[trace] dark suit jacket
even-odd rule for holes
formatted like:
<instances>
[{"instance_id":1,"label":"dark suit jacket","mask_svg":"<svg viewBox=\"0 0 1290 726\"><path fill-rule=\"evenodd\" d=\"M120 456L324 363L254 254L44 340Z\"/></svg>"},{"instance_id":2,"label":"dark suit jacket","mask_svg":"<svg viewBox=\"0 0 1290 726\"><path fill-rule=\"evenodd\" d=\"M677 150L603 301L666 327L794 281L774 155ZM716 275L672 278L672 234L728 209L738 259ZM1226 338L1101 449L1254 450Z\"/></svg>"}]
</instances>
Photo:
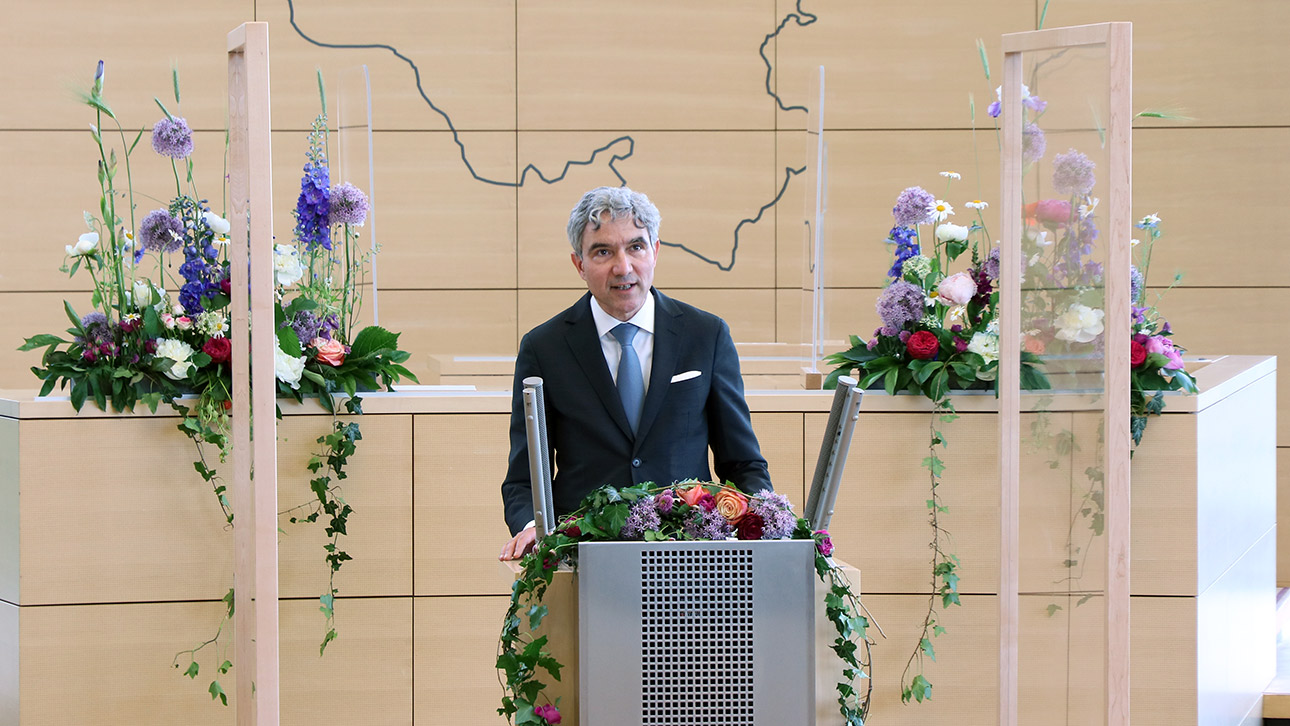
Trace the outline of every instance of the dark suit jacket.
<instances>
[{"instance_id":1,"label":"dark suit jacket","mask_svg":"<svg viewBox=\"0 0 1290 726\"><path fill-rule=\"evenodd\" d=\"M748 493L771 489L767 468L751 426L736 350L724 320L652 290L656 301L655 338L650 380L637 435L633 437L597 335L588 293L568 309L529 332L521 342L516 363L510 437L511 446L507 476L502 486L506 520L513 535L533 519L530 475L523 409L522 380L533 375L543 378L549 442L553 450L553 495L557 517L576 509L585 495L602 485L629 486L647 482L663 485L686 479L711 480L707 451L711 446L717 479L732 482ZM672 383L674 375L699 370L699 376Z\"/></svg>"}]
</instances>

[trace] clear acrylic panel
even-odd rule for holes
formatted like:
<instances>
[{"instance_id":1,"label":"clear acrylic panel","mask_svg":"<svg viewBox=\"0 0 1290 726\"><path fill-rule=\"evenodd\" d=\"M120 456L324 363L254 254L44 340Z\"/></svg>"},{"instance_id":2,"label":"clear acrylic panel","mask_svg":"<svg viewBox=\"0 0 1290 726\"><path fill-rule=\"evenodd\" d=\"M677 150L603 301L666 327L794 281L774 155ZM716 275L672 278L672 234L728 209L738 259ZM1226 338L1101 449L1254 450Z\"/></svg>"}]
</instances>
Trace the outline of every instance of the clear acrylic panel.
<instances>
[{"instance_id":1,"label":"clear acrylic panel","mask_svg":"<svg viewBox=\"0 0 1290 726\"><path fill-rule=\"evenodd\" d=\"M801 289L801 348L803 356L803 370L812 373L828 372L822 370L822 359L825 354L825 333L826 329L824 287L825 253L827 227L825 223L827 208L827 144L823 125L824 111L825 67L819 66L810 70L810 85L808 119L806 129L806 151L803 178L803 243Z\"/></svg>"},{"instance_id":2,"label":"clear acrylic panel","mask_svg":"<svg viewBox=\"0 0 1290 726\"><path fill-rule=\"evenodd\" d=\"M1021 154L1022 189L1020 319L1023 364L1017 374L1021 380L1019 647L1019 719L1022 724L1098 724L1106 722L1106 552L1104 507L1106 406L1105 320L1110 161L1107 140L1110 91L1109 59L1106 45L1083 45L1023 54Z\"/></svg>"},{"instance_id":3,"label":"clear acrylic panel","mask_svg":"<svg viewBox=\"0 0 1290 726\"><path fill-rule=\"evenodd\" d=\"M365 277L361 282L363 304L355 316L356 328L379 323L377 271L377 253L379 249L376 231L376 205L371 108L371 88L368 66L361 65L343 69L337 74L336 89L336 112L335 125L337 142L331 170L333 184L348 182L363 191L368 198L369 208L365 224L359 229L357 242L369 251L362 273Z\"/></svg>"}]
</instances>

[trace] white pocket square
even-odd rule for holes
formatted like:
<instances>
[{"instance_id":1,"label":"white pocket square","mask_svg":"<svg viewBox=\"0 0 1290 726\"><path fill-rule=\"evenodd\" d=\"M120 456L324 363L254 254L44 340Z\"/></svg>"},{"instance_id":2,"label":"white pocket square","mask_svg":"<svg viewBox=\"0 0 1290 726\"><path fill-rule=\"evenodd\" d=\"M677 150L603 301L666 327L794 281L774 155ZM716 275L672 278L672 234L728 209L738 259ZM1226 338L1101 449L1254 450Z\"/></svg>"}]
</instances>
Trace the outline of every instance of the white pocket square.
<instances>
[{"instance_id":1,"label":"white pocket square","mask_svg":"<svg viewBox=\"0 0 1290 726\"><path fill-rule=\"evenodd\" d=\"M701 375L701 371L695 370L684 372L676 375L671 378L671 383L677 383L695 378Z\"/></svg>"}]
</instances>

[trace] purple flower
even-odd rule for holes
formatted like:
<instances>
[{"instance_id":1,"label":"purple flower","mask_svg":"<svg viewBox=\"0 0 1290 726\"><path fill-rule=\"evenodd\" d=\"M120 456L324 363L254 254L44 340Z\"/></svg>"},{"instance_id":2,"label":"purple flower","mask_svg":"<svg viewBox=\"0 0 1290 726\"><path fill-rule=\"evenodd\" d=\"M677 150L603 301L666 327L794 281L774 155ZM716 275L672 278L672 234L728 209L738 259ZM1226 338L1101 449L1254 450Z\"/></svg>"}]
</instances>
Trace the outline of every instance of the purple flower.
<instances>
[{"instance_id":1,"label":"purple flower","mask_svg":"<svg viewBox=\"0 0 1290 726\"><path fill-rule=\"evenodd\" d=\"M683 528L684 532L692 538L702 540L725 540L733 530L728 521L715 508L708 510L701 507L694 507Z\"/></svg>"},{"instance_id":2,"label":"purple flower","mask_svg":"<svg viewBox=\"0 0 1290 726\"><path fill-rule=\"evenodd\" d=\"M156 209L148 214L143 220L138 231L138 240L144 249L156 252L165 252L172 253L178 251L183 245L183 239L184 227L182 222L165 209Z\"/></svg>"},{"instance_id":3,"label":"purple flower","mask_svg":"<svg viewBox=\"0 0 1290 726\"><path fill-rule=\"evenodd\" d=\"M186 158L193 152L193 141L192 132L184 118L178 117L166 117L158 121L154 126L151 138L152 147L156 153L176 159Z\"/></svg>"},{"instance_id":4,"label":"purple flower","mask_svg":"<svg viewBox=\"0 0 1290 726\"><path fill-rule=\"evenodd\" d=\"M1043 157L1046 151L1046 137L1042 129L1032 122L1026 124L1023 128L1022 150L1023 164L1028 165L1037 161Z\"/></svg>"},{"instance_id":5,"label":"purple flower","mask_svg":"<svg viewBox=\"0 0 1290 726\"><path fill-rule=\"evenodd\" d=\"M827 530L818 530L814 532L817 544L817 548L821 555L826 557L831 556L834 548Z\"/></svg>"},{"instance_id":6,"label":"purple flower","mask_svg":"<svg viewBox=\"0 0 1290 726\"><path fill-rule=\"evenodd\" d=\"M932 216L929 210L936 202L935 196L920 187L915 186L907 188L900 193L892 212L897 227L910 227L931 221Z\"/></svg>"},{"instance_id":7,"label":"purple flower","mask_svg":"<svg viewBox=\"0 0 1290 726\"><path fill-rule=\"evenodd\" d=\"M1042 113L1048 104L1037 96L1030 95L1032 96L1027 96L1022 99L1023 106L1036 113Z\"/></svg>"},{"instance_id":8,"label":"purple flower","mask_svg":"<svg viewBox=\"0 0 1290 726\"><path fill-rule=\"evenodd\" d=\"M969 342L957 336L953 338L954 349L959 353L965 352L968 349Z\"/></svg>"},{"instance_id":9,"label":"purple flower","mask_svg":"<svg viewBox=\"0 0 1290 726\"><path fill-rule=\"evenodd\" d=\"M85 331L87 338L75 336L75 340L85 345L86 349L95 348L100 348L111 344L114 336L105 314L98 311L92 311L83 316L81 320L81 326Z\"/></svg>"},{"instance_id":10,"label":"purple flower","mask_svg":"<svg viewBox=\"0 0 1290 726\"><path fill-rule=\"evenodd\" d=\"M1066 153L1056 155L1053 162L1053 188L1060 193L1082 196L1087 194L1093 189L1095 182L1095 163L1084 154L1074 149L1070 149Z\"/></svg>"},{"instance_id":11,"label":"purple flower","mask_svg":"<svg viewBox=\"0 0 1290 726\"><path fill-rule=\"evenodd\" d=\"M647 497L634 502L629 509L629 514L621 531L621 536L627 539L639 539L648 531L657 531L661 524L660 516L655 504L653 497Z\"/></svg>"},{"instance_id":12,"label":"purple flower","mask_svg":"<svg viewBox=\"0 0 1290 726\"><path fill-rule=\"evenodd\" d=\"M1130 265L1131 302L1137 302L1142 294L1145 282L1141 272L1135 265Z\"/></svg>"},{"instance_id":13,"label":"purple flower","mask_svg":"<svg viewBox=\"0 0 1290 726\"><path fill-rule=\"evenodd\" d=\"M320 247L330 250L331 246L329 231L330 201L329 171L325 162L317 163L311 161L305 165L295 213L296 219L295 236L310 252Z\"/></svg>"},{"instance_id":14,"label":"purple flower","mask_svg":"<svg viewBox=\"0 0 1290 726\"><path fill-rule=\"evenodd\" d=\"M329 220L330 224L345 224L353 226L362 225L365 221L369 206L367 198L362 191L348 182L344 182L330 189L330 211Z\"/></svg>"},{"instance_id":15,"label":"purple flower","mask_svg":"<svg viewBox=\"0 0 1290 726\"><path fill-rule=\"evenodd\" d=\"M987 108L988 115L994 118L998 118L1001 113L1001 101L993 101Z\"/></svg>"},{"instance_id":16,"label":"purple flower","mask_svg":"<svg viewBox=\"0 0 1290 726\"><path fill-rule=\"evenodd\" d=\"M878 299L876 309L885 328L899 330L907 324L922 319L925 311L925 296L923 290L918 286L902 280L897 280L883 290Z\"/></svg>"},{"instance_id":17,"label":"purple flower","mask_svg":"<svg viewBox=\"0 0 1290 726\"><path fill-rule=\"evenodd\" d=\"M994 247L990 252L982 266L986 279L993 281L999 279L1000 265L1000 248Z\"/></svg>"},{"instance_id":18,"label":"purple flower","mask_svg":"<svg viewBox=\"0 0 1290 726\"><path fill-rule=\"evenodd\" d=\"M334 314L321 319L313 310L303 310L294 314L291 320L284 322L283 327L291 327L297 337L304 345L317 338L331 339L338 328L338 320Z\"/></svg>"},{"instance_id":19,"label":"purple flower","mask_svg":"<svg viewBox=\"0 0 1290 726\"><path fill-rule=\"evenodd\" d=\"M894 279L900 279L903 274L903 265L906 260L920 254L920 247L916 239L916 230L911 227L895 226L889 233L888 242L896 245L894 263L887 274Z\"/></svg>"},{"instance_id":20,"label":"purple flower","mask_svg":"<svg viewBox=\"0 0 1290 726\"><path fill-rule=\"evenodd\" d=\"M787 497L779 493L772 493L762 496L755 496L750 500L749 511L759 516L763 520L762 539L783 539L791 536L796 527L797 519L792 510L792 506Z\"/></svg>"},{"instance_id":21,"label":"purple flower","mask_svg":"<svg viewBox=\"0 0 1290 726\"><path fill-rule=\"evenodd\" d=\"M562 717L557 707L553 705L548 704L538 706L534 708L534 714L553 726L561 723Z\"/></svg>"},{"instance_id":22,"label":"purple flower","mask_svg":"<svg viewBox=\"0 0 1290 726\"><path fill-rule=\"evenodd\" d=\"M671 489L667 489L656 495L654 499L656 510L662 515L668 514L672 511L675 502L675 498Z\"/></svg>"}]
</instances>

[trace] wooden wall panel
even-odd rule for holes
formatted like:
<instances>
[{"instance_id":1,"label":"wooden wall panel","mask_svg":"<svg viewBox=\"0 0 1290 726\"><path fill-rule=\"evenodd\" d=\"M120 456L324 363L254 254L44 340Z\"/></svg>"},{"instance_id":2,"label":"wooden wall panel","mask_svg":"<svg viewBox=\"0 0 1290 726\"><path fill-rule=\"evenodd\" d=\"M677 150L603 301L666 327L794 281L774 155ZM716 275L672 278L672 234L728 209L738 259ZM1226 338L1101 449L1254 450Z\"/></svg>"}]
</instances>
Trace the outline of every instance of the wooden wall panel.
<instances>
[{"instance_id":1,"label":"wooden wall panel","mask_svg":"<svg viewBox=\"0 0 1290 726\"><path fill-rule=\"evenodd\" d=\"M455 726L459 724L505 724L506 720L497 714L502 695L495 668L497 639L508 603L506 596L489 597L452 597L418 598L414 599L414 665L416 672L414 687L414 722L419 726Z\"/></svg>"},{"instance_id":2,"label":"wooden wall panel","mask_svg":"<svg viewBox=\"0 0 1290 726\"><path fill-rule=\"evenodd\" d=\"M720 265L708 263L676 247L665 246L660 252L655 281L662 287L698 286L731 287L774 287L774 218L765 215L759 223L741 225L735 250L735 231L742 220L757 218L760 208L773 200L777 192L773 134L769 132L729 133L687 130L667 133L629 131L564 133L522 132L519 139L519 158L535 164L549 177L559 172L567 160L590 157L586 150L603 147L621 134L631 138L613 144L612 154L632 156L614 163L631 187L648 195L661 212L660 238L670 244L680 244ZM532 176L520 191L518 250L521 287L584 286L569 262L570 246L565 232L569 213L584 192L596 186L623 183L599 161L589 169L574 168L561 184L548 186Z\"/></svg>"},{"instance_id":3,"label":"wooden wall panel","mask_svg":"<svg viewBox=\"0 0 1290 726\"><path fill-rule=\"evenodd\" d=\"M21 443L22 508L26 514L21 532L22 578L21 604L119 602L222 598L232 580L232 539L214 495L191 467L196 452L192 443L174 429L177 418L140 418L136 419L48 420L23 422L30 434ZM91 456L67 456L69 447L82 447L93 441ZM144 456L128 442L152 441ZM162 551L171 555L163 559L156 556ZM122 530L134 533L122 538Z\"/></svg>"},{"instance_id":4,"label":"wooden wall panel","mask_svg":"<svg viewBox=\"0 0 1290 726\"><path fill-rule=\"evenodd\" d=\"M374 129L447 129L447 122L427 104L417 87L417 71L423 93L449 116L457 129L515 129L515 4L509 0L488 0L466 3L423 3L412 5L396 2L366 4L358 13L354 7L310 0L295 0L291 2L257 2L255 19L270 22L274 128L306 128L318 109L315 69L322 68L329 85L329 102L335 110L338 71L367 63L372 81L374 101ZM409 60L398 59L388 48L323 48L305 39L300 32L319 43L346 45L389 45ZM290 24L290 6L294 6L299 33Z\"/></svg>"},{"instance_id":5,"label":"wooden wall panel","mask_svg":"<svg viewBox=\"0 0 1290 726\"><path fill-rule=\"evenodd\" d=\"M1290 23L1290 6L1276 0L1256 0L1235 4L1218 4L1197 0L1074 0L1050 3L1045 28L1109 21L1134 22L1134 109L1179 109L1201 126L1284 125L1290 122L1290 101L1282 94L1267 94L1266 102L1248 103L1253 89L1242 80L1256 70L1258 89L1286 88L1290 83L1290 51L1281 41L1282 30ZM1139 118L1137 125L1174 124ZM1045 3L1035 0L1036 12Z\"/></svg>"},{"instance_id":6,"label":"wooden wall panel","mask_svg":"<svg viewBox=\"0 0 1290 726\"><path fill-rule=\"evenodd\" d=\"M509 593L509 584L497 576L497 554L510 536L504 521L500 487L505 476L509 446L509 414L418 415L415 419L415 443L419 454L415 463L414 519L415 591L418 595L488 595Z\"/></svg>"},{"instance_id":7,"label":"wooden wall panel","mask_svg":"<svg viewBox=\"0 0 1290 726\"><path fill-rule=\"evenodd\" d=\"M891 0L859 4L840 0L806 3L805 9L820 19L810 27L785 29L777 44L776 83L786 105L807 105L809 70L821 64L826 66L826 126L833 128L967 128L967 95L974 92L980 114L993 97L998 80L986 82L974 43L979 36L992 48L995 74L1001 74L997 48L999 34L1034 29L1035 15L1032 3L1025 0L997 0L983 4L938 6L933 12L920 5ZM806 113L779 111L779 128L805 128ZM794 10L795 0L777 0L777 15L781 17Z\"/></svg>"},{"instance_id":8,"label":"wooden wall panel","mask_svg":"<svg viewBox=\"0 0 1290 726\"><path fill-rule=\"evenodd\" d=\"M378 595L412 595L412 509L413 457L412 416L381 415L342 419L359 423L363 438L346 468L348 477L338 483L340 494L353 509L347 535L340 538L339 547L355 559L344 564L334 580L341 596ZM278 428L279 509L300 508L280 518L279 556L280 568L279 589L281 597L318 597L327 591L328 568L323 547L331 540L324 532L329 517L323 515L317 523L290 524L288 516L305 517L318 503L308 484L312 476L305 467L311 457L322 448L315 440L333 430L330 416L290 416L281 421Z\"/></svg>"},{"instance_id":9,"label":"wooden wall panel","mask_svg":"<svg viewBox=\"0 0 1290 726\"><path fill-rule=\"evenodd\" d=\"M183 114L196 129L224 128L225 120L227 70L225 33L241 23L254 19L255 3L251 0L231 0L186 9L177 15L174 6L160 0L142 0L129 6L128 12L115 12L88 0L70 0L54 6L15 4L6 8L6 22L0 32L0 44L9 67L23 69L6 80L6 96L22 102L6 104L0 112L0 129L84 129L87 121L71 102L72 90L89 90L98 58L106 61L105 93L128 129L156 123L158 110L150 98L157 95L175 111L171 89L170 65L179 67L184 93Z\"/></svg>"},{"instance_id":10,"label":"wooden wall panel","mask_svg":"<svg viewBox=\"0 0 1290 726\"><path fill-rule=\"evenodd\" d=\"M409 635L413 629L412 598L395 598L341 598L336 601L336 626L339 634L320 658L318 646L325 631L316 600L283 601L280 606L281 624L282 723L287 724L332 723L412 724L413 653ZM173 690L176 684L166 683Z\"/></svg>"},{"instance_id":11,"label":"wooden wall panel","mask_svg":"<svg viewBox=\"0 0 1290 726\"><path fill-rule=\"evenodd\" d=\"M514 352L516 321L516 292L511 290L470 290L448 291L422 290L388 290L381 294L381 322L384 327L401 332L400 347L413 354L406 366L417 375L433 370L428 356L439 353L507 354Z\"/></svg>"},{"instance_id":12,"label":"wooden wall panel","mask_svg":"<svg viewBox=\"0 0 1290 726\"><path fill-rule=\"evenodd\" d=\"M803 413L753 413L752 421L763 455L767 460L772 483L776 491L789 497L795 511L802 512L805 506L809 477L813 475L820 441L804 440Z\"/></svg>"},{"instance_id":13,"label":"wooden wall panel","mask_svg":"<svg viewBox=\"0 0 1290 726\"><path fill-rule=\"evenodd\" d=\"M758 46L773 27L775 9L772 0L753 2L726 0L698 4L677 0L639 5L624 2L608 3L583 0L557 4L524 4L517 6L517 59L519 102L517 114L521 128L560 129L616 128L677 129L773 129L773 105L765 90L765 67L758 56ZM587 73L612 63L612 73ZM624 42L624 32L638 42Z\"/></svg>"}]
</instances>

